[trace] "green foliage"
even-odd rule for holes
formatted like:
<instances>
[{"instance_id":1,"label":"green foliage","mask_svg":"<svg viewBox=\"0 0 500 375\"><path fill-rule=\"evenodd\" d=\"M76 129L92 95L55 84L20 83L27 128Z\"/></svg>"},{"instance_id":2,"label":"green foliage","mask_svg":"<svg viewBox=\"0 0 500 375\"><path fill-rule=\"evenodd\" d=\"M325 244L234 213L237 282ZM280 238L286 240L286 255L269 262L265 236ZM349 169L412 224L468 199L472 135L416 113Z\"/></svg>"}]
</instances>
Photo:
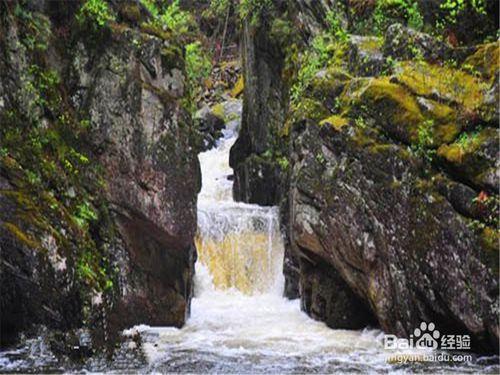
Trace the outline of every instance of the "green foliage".
<instances>
[{"instance_id":1,"label":"green foliage","mask_svg":"<svg viewBox=\"0 0 500 375\"><path fill-rule=\"evenodd\" d=\"M421 14L416 0L378 0L373 15L373 20L375 28L379 33L383 33L388 26L396 20L406 21L407 25L412 28L417 30L421 30L423 26L423 18Z\"/></svg>"},{"instance_id":2,"label":"green foliage","mask_svg":"<svg viewBox=\"0 0 500 375\"><path fill-rule=\"evenodd\" d=\"M305 91L319 71L327 67L342 67L344 63L344 57L348 46L349 36L338 17L334 12L328 12L327 18L328 27L326 31L316 36L312 41L310 47L306 50L289 54L287 65L292 65L291 70L295 72L294 76L292 80L290 94L292 111L300 110L300 107L304 108L307 104L302 102Z\"/></svg>"},{"instance_id":3,"label":"green foliage","mask_svg":"<svg viewBox=\"0 0 500 375\"><path fill-rule=\"evenodd\" d=\"M408 26L416 30L421 30L423 27L424 22L423 21L423 17L420 12L419 10L418 3L415 1L410 1L405 9L406 9L406 11Z\"/></svg>"},{"instance_id":4,"label":"green foliage","mask_svg":"<svg viewBox=\"0 0 500 375\"><path fill-rule=\"evenodd\" d=\"M186 70L187 76L189 81L195 81L199 82L203 79L207 78L210 72L211 68L211 64L209 59L206 53L199 42L195 42L187 45L186 48Z\"/></svg>"},{"instance_id":5,"label":"green foliage","mask_svg":"<svg viewBox=\"0 0 500 375\"><path fill-rule=\"evenodd\" d=\"M422 147L426 147L430 146L433 142L433 131L434 121L432 120L427 120L422 123L418 128L417 134L418 138L418 144Z\"/></svg>"},{"instance_id":6,"label":"green foliage","mask_svg":"<svg viewBox=\"0 0 500 375\"><path fill-rule=\"evenodd\" d=\"M109 260L105 257L101 257L93 248L86 248L77 261L77 275L81 281L90 286L96 291L104 291L111 290L114 284L112 279L116 274L118 270L109 270Z\"/></svg>"},{"instance_id":7,"label":"green foliage","mask_svg":"<svg viewBox=\"0 0 500 375\"><path fill-rule=\"evenodd\" d=\"M188 44L186 47L185 58L187 82L189 91L188 100L189 101L188 105L193 113L196 109L196 104L198 96L200 95L205 81L209 76L212 66L211 62L207 53L199 41Z\"/></svg>"},{"instance_id":8,"label":"green foliage","mask_svg":"<svg viewBox=\"0 0 500 375\"><path fill-rule=\"evenodd\" d=\"M334 22L334 18L330 18L334 26L330 28L328 33L321 34L315 37L312 42L310 48L299 54L294 62L296 66L296 75L291 86L290 94L292 107L300 102L305 90L317 73L322 69L328 66L341 66L343 63L343 58L347 45L348 37L346 31L340 28L340 24Z\"/></svg>"},{"instance_id":9,"label":"green foliage","mask_svg":"<svg viewBox=\"0 0 500 375\"><path fill-rule=\"evenodd\" d=\"M109 21L114 21L115 19L114 15L112 14L106 1L104 0L87 0L80 9L76 17L80 24L90 23L94 28L101 28L106 26Z\"/></svg>"},{"instance_id":10,"label":"green foliage","mask_svg":"<svg viewBox=\"0 0 500 375\"><path fill-rule=\"evenodd\" d=\"M478 127L475 131L471 133L467 133L465 132L461 134L460 135L456 141L456 144L463 150L467 150L474 142L478 140L482 127Z\"/></svg>"},{"instance_id":11,"label":"green foliage","mask_svg":"<svg viewBox=\"0 0 500 375\"><path fill-rule=\"evenodd\" d=\"M154 1L155 0L140 0L141 4L145 7L154 18L157 18L159 15L159 10Z\"/></svg>"},{"instance_id":12,"label":"green foliage","mask_svg":"<svg viewBox=\"0 0 500 375\"><path fill-rule=\"evenodd\" d=\"M163 26L177 34L184 34L188 33L190 29L194 27L194 21L190 13L181 9L179 5L179 0L174 0L165 10L165 12L159 16L159 18Z\"/></svg>"},{"instance_id":13,"label":"green foliage","mask_svg":"<svg viewBox=\"0 0 500 375\"><path fill-rule=\"evenodd\" d=\"M242 20L246 19L250 19L250 23L255 26L259 24L261 16L266 12L268 12L273 9L273 0L241 0L239 4L239 15Z\"/></svg>"},{"instance_id":14,"label":"green foliage","mask_svg":"<svg viewBox=\"0 0 500 375\"><path fill-rule=\"evenodd\" d=\"M354 122L356 126L362 129L368 128L365 120L364 117L360 116L359 116L357 117L356 117Z\"/></svg>"},{"instance_id":15,"label":"green foliage","mask_svg":"<svg viewBox=\"0 0 500 375\"><path fill-rule=\"evenodd\" d=\"M326 160L323 154L322 153L318 153L315 157L316 161L322 165L324 165L326 162Z\"/></svg>"},{"instance_id":16,"label":"green foliage","mask_svg":"<svg viewBox=\"0 0 500 375\"><path fill-rule=\"evenodd\" d=\"M210 3L207 14L214 17L225 17L231 5L231 1L229 0L211 0Z\"/></svg>"},{"instance_id":17,"label":"green foliage","mask_svg":"<svg viewBox=\"0 0 500 375\"><path fill-rule=\"evenodd\" d=\"M432 161L436 151L429 148L434 144L434 121L430 119L423 122L418 126L417 131L417 143L413 147L414 152L429 161Z\"/></svg>"},{"instance_id":18,"label":"green foliage","mask_svg":"<svg viewBox=\"0 0 500 375\"><path fill-rule=\"evenodd\" d=\"M486 15L486 0L444 0L440 5L440 9L445 11L444 22L450 25L456 24L459 16L468 7L470 8L478 14ZM443 27L445 26L442 19L438 25L438 26Z\"/></svg>"},{"instance_id":19,"label":"green foliage","mask_svg":"<svg viewBox=\"0 0 500 375\"><path fill-rule=\"evenodd\" d=\"M334 36L337 40L344 43L348 41L349 37L347 32L342 26L341 22L337 16L337 13L333 12L334 11L329 11L327 14L326 19L328 26L328 32L329 34Z\"/></svg>"},{"instance_id":20,"label":"green foliage","mask_svg":"<svg viewBox=\"0 0 500 375\"><path fill-rule=\"evenodd\" d=\"M18 3L17 3L14 9L14 14L17 19L22 25L22 29L21 42L25 45L28 50L33 51L37 50L40 51L45 51L47 48L49 40L51 36L50 21L44 16L38 13L33 13L28 11Z\"/></svg>"},{"instance_id":21,"label":"green foliage","mask_svg":"<svg viewBox=\"0 0 500 375\"><path fill-rule=\"evenodd\" d=\"M296 32L293 26L289 20L285 17L281 18L279 17L274 19L271 25L270 35L272 40L276 42L284 49L293 44L297 36Z\"/></svg>"},{"instance_id":22,"label":"green foliage","mask_svg":"<svg viewBox=\"0 0 500 375\"><path fill-rule=\"evenodd\" d=\"M287 171L289 167L289 160L285 157L284 156L282 157L277 158L277 161L279 166L282 171Z\"/></svg>"},{"instance_id":23,"label":"green foliage","mask_svg":"<svg viewBox=\"0 0 500 375\"><path fill-rule=\"evenodd\" d=\"M301 60L300 64L295 81L291 88L290 93L290 97L292 105L297 104L301 101L301 98L307 86L311 80L315 75L321 68L324 65L318 55L313 51L305 51L301 56Z\"/></svg>"},{"instance_id":24,"label":"green foliage","mask_svg":"<svg viewBox=\"0 0 500 375\"><path fill-rule=\"evenodd\" d=\"M194 19L190 13L181 9L179 2L179 0L175 0L171 3L163 7L158 7L156 2L152 0L141 0L141 2L152 15L152 21L143 25L155 30L162 31L169 31L177 37L179 38L188 36L193 31L197 29L197 25Z\"/></svg>"},{"instance_id":25,"label":"green foliage","mask_svg":"<svg viewBox=\"0 0 500 375\"><path fill-rule=\"evenodd\" d=\"M73 217L76 222L80 227L85 228L91 221L95 221L98 217L96 213L91 206L88 201L84 201L76 207L76 211L74 216Z\"/></svg>"}]
</instances>

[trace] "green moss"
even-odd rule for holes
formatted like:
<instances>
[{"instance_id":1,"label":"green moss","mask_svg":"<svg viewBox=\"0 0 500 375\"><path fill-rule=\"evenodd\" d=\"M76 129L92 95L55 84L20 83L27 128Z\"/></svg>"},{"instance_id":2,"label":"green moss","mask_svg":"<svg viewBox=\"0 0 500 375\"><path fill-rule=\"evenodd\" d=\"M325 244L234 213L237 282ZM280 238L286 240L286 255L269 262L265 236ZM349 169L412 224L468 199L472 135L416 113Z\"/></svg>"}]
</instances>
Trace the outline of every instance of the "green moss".
<instances>
[{"instance_id":1,"label":"green moss","mask_svg":"<svg viewBox=\"0 0 500 375\"><path fill-rule=\"evenodd\" d=\"M484 149L488 147L492 144L497 144L498 137L498 133L497 129L485 128L474 132L463 133L452 143L448 145L443 145L437 149L437 154L444 165L452 169L466 179L481 187L489 186L488 179L488 175L496 172L494 161L485 156Z\"/></svg>"},{"instance_id":2,"label":"green moss","mask_svg":"<svg viewBox=\"0 0 500 375\"><path fill-rule=\"evenodd\" d=\"M292 111L292 116L296 122L304 119L308 119L314 122L318 122L323 119L330 115L329 111L326 109L320 101L308 98L303 98L303 100L293 106Z\"/></svg>"},{"instance_id":3,"label":"green moss","mask_svg":"<svg viewBox=\"0 0 500 375\"><path fill-rule=\"evenodd\" d=\"M419 98L419 103L426 120L425 124L431 124L431 138L427 145L434 148L444 143L448 143L453 141L461 131L462 127L455 110L449 106L430 99Z\"/></svg>"},{"instance_id":4,"label":"green moss","mask_svg":"<svg viewBox=\"0 0 500 375\"><path fill-rule=\"evenodd\" d=\"M440 100L442 100L459 105L468 111L473 112L479 109L484 100L484 91L488 88L486 84L475 77L461 70L438 66L428 64L424 62L406 62L401 65L401 70L396 77L397 81L406 86L412 92L417 95L431 98L436 97Z\"/></svg>"},{"instance_id":5,"label":"green moss","mask_svg":"<svg viewBox=\"0 0 500 375\"><path fill-rule=\"evenodd\" d=\"M243 93L244 87L244 79L242 75L240 75L236 83L230 93L231 96L235 98L239 96Z\"/></svg>"},{"instance_id":6,"label":"green moss","mask_svg":"<svg viewBox=\"0 0 500 375\"><path fill-rule=\"evenodd\" d=\"M479 46L475 53L467 58L463 64L463 68L466 69L479 72L485 79L491 82L498 74L499 70L500 42L497 41L492 43L486 44Z\"/></svg>"},{"instance_id":7,"label":"green moss","mask_svg":"<svg viewBox=\"0 0 500 375\"><path fill-rule=\"evenodd\" d=\"M343 127L348 125L349 124L349 120L343 117L337 115L333 115L323 120L321 120L319 124L322 126L325 125L329 125L331 126L338 131L340 131Z\"/></svg>"},{"instance_id":8,"label":"green moss","mask_svg":"<svg viewBox=\"0 0 500 375\"><path fill-rule=\"evenodd\" d=\"M382 47L384 42L383 38L377 37L368 37L362 39L360 45L359 43L359 48L362 50L374 53L380 51Z\"/></svg>"},{"instance_id":9,"label":"green moss","mask_svg":"<svg viewBox=\"0 0 500 375\"><path fill-rule=\"evenodd\" d=\"M325 69L325 74L313 76L305 90L305 95L324 102L332 101L336 99L338 95L342 92L347 82L353 78L349 74L342 69L334 66Z\"/></svg>"},{"instance_id":10,"label":"green moss","mask_svg":"<svg viewBox=\"0 0 500 375\"><path fill-rule=\"evenodd\" d=\"M418 127L425 119L415 99L405 88L400 85L392 83L388 78L382 77L359 81L355 81L344 90L342 100L348 112L350 117L356 117L360 114L375 119L377 123L393 136L407 143L416 142L418 138Z\"/></svg>"},{"instance_id":11,"label":"green moss","mask_svg":"<svg viewBox=\"0 0 500 375\"><path fill-rule=\"evenodd\" d=\"M457 117L456 111L451 107L447 105L431 99L426 99L425 102L426 102L425 106L421 106L424 113L430 117L434 120L443 123L447 123L451 122L456 121Z\"/></svg>"},{"instance_id":12,"label":"green moss","mask_svg":"<svg viewBox=\"0 0 500 375\"><path fill-rule=\"evenodd\" d=\"M41 249L41 244L33 238L27 233L20 229L19 227L12 223L8 222L4 222L3 224L4 228L12 234L13 234L15 238L31 249Z\"/></svg>"},{"instance_id":13,"label":"green moss","mask_svg":"<svg viewBox=\"0 0 500 375\"><path fill-rule=\"evenodd\" d=\"M172 40L173 36L171 32L169 31L164 30L161 25L157 23L148 22L146 23L142 23L140 26L140 30L144 33L152 35L157 37L163 40Z\"/></svg>"},{"instance_id":14,"label":"green moss","mask_svg":"<svg viewBox=\"0 0 500 375\"><path fill-rule=\"evenodd\" d=\"M438 150L438 155L444 158L449 162L456 165L460 165L474 154L479 151L480 147L487 141L496 137L497 137L497 133L496 129L486 128L478 132L464 133L453 143L448 145L442 145Z\"/></svg>"},{"instance_id":15,"label":"green moss","mask_svg":"<svg viewBox=\"0 0 500 375\"><path fill-rule=\"evenodd\" d=\"M445 143L453 141L461 131L461 126L456 122L447 123L436 125L434 131L434 140L433 144L436 146Z\"/></svg>"},{"instance_id":16,"label":"green moss","mask_svg":"<svg viewBox=\"0 0 500 375\"><path fill-rule=\"evenodd\" d=\"M211 112L216 116L224 120L224 122L226 122L226 118L224 106L222 103L218 103L211 108Z\"/></svg>"}]
</instances>

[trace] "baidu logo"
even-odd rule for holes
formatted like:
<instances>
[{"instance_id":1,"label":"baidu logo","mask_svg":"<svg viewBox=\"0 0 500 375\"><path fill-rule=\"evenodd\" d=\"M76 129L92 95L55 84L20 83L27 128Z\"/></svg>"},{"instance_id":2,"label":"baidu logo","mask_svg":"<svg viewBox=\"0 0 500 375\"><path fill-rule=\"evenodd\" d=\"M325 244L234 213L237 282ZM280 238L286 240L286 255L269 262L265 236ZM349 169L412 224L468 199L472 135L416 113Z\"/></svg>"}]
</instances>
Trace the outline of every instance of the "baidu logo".
<instances>
[{"instance_id":1,"label":"baidu logo","mask_svg":"<svg viewBox=\"0 0 500 375\"><path fill-rule=\"evenodd\" d=\"M435 328L435 324L431 322L432 323L426 324L428 323L422 321L419 328L415 328L414 332L413 337L415 341L415 347L425 349L425 348L436 349L440 346L438 340L441 336L439 331Z\"/></svg>"},{"instance_id":2,"label":"baidu logo","mask_svg":"<svg viewBox=\"0 0 500 375\"><path fill-rule=\"evenodd\" d=\"M470 335L443 335L436 329L436 325L432 322L421 322L419 326L415 329L408 339L404 338L399 338L394 335L384 335L384 348L387 349L434 349L466 350L470 349Z\"/></svg>"}]
</instances>

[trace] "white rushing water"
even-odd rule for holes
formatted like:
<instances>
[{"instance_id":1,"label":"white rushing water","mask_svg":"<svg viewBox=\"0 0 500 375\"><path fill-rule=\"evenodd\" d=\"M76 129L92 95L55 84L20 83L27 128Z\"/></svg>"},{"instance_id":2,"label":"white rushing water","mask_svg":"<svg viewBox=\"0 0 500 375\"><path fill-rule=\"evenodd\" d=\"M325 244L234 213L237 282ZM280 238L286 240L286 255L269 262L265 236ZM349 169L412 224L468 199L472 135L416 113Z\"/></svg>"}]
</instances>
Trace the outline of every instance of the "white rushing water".
<instances>
[{"instance_id":1,"label":"white rushing water","mask_svg":"<svg viewBox=\"0 0 500 375\"><path fill-rule=\"evenodd\" d=\"M236 139L238 119L230 123L217 147L199 155L202 173L202 189L199 195L198 212L199 234L197 244L199 259L196 265L195 290L190 318L183 329L141 327L145 339L144 348L153 369L164 371L263 372L306 371L316 368L326 370L332 365L338 368L351 369L371 363L377 367L376 355L379 351L378 331L363 332L329 329L322 323L314 321L300 311L299 301L290 301L282 297L284 281L282 274L283 246L279 228L277 208L234 202L232 198L232 181L228 178L233 172L229 165L229 152Z\"/></svg>"},{"instance_id":2,"label":"white rushing water","mask_svg":"<svg viewBox=\"0 0 500 375\"><path fill-rule=\"evenodd\" d=\"M404 365L389 364L388 358L398 353L383 351L382 332L377 330L332 330L322 323L313 320L301 311L298 300L290 301L282 297L284 281L282 274L283 246L279 229L277 208L238 203L232 200L232 182L228 177L233 173L228 163L230 149L237 137L238 119L229 123L217 147L199 155L204 185L199 195L198 212L199 233L197 243L199 257L196 266L195 289L190 318L182 329L163 327L155 328L142 326L137 328L142 332L144 350L149 364L148 371L208 373L305 373L316 372L325 373L355 371L370 372L402 371L410 369ZM411 370L441 371L440 364L413 364ZM463 370L479 369L474 366Z\"/></svg>"}]
</instances>

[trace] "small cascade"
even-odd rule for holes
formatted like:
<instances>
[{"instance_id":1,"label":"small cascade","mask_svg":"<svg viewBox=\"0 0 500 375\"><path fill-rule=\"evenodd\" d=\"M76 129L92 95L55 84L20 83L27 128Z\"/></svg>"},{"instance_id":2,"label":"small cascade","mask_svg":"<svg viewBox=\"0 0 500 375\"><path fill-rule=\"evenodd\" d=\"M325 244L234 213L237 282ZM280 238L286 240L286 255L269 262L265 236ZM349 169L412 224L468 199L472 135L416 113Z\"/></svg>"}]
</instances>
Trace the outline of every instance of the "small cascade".
<instances>
[{"instance_id":1,"label":"small cascade","mask_svg":"<svg viewBox=\"0 0 500 375\"><path fill-rule=\"evenodd\" d=\"M232 173L229 163L229 152L236 139L239 118L228 124L223 133L224 137L218 141L218 146L199 155L203 179L203 187L199 195L198 212L198 233L196 241L198 256L197 268L206 267L212 277L213 287L218 290L235 289L245 294L275 292L280 293L283 282L281 272L283 257L283 246L279 230L278 211L276 207L263 207L256 205L233 202L232 197L232 182L229 178Z\"/></svg>"}]
</instances>

